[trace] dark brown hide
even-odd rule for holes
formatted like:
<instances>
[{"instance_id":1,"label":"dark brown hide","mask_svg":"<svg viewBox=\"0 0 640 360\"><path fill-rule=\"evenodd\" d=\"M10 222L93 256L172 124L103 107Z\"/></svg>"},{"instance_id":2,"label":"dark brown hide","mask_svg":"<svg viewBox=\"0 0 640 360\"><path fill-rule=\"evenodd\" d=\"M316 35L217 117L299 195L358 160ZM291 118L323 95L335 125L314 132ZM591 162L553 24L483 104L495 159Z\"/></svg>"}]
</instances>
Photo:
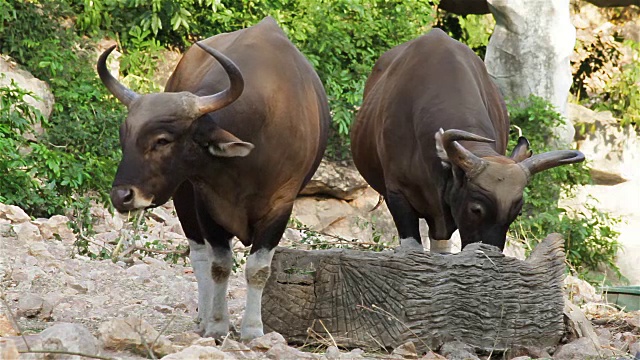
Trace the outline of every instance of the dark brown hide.
<instances>
[{"instance_id":1,"label":"dark brown hide","mask_svg":"<svg viewBox=\"0 0 640 360\"><path fill-rule=\"evenodd\" d=\"M267 18L252 27L234 32L216 35L200 42L226 55L239 69L244 80L244 90L238 99L228 106L194 119L189 111L180 108L186 103L191 103L193 95L204 96L219 93L229 87L229 76L216 59L196 45L191 47L184 55L166 84L165 93L142 95L129 105L129 115L121 130L124 157L114 183L115 188L135 187L141 198L152 199L153 206L161 205L173 195L181 222L189 238L202 242L201 227L219 239L207 240L226 242L229 234L237 236L245 245L255 244L252 252L263 247L270 249L278 242L292 208L294 198L316 170L325 149L330 116L324 88L311 65L289 40L272 18Z\"/></svg>"},{"instance_id":2,"label":"dark brown hide","mask_svg":"<svg viewBox=\"0 0 640 360\"><path fill-rule=\"evenodd\" d=\"M481 241L503 248L507 228L518 214L522 205L522 192L531 174L544 168L520 162L531 156L526 139L521 139L512 159L504 156L508 140L509 120L505 104L499 91L490 78L481 59L465 45L451 38L439 29L433 29L427 34L389 50L377 61L365 87L364 101L352 129L351 139L354 162L363 176L373 188L385 197L401 238L412 238L420 241L418 218L426 219L431 240L449 239L454 231L459 228L463 246L469 243ZM544 160L546 168L579 161L578 152L553 152L554 160ZM445 130L456 129L438 135L440 143L436 142L436 134L441 128Z\"/></svg>"}]
</instances>

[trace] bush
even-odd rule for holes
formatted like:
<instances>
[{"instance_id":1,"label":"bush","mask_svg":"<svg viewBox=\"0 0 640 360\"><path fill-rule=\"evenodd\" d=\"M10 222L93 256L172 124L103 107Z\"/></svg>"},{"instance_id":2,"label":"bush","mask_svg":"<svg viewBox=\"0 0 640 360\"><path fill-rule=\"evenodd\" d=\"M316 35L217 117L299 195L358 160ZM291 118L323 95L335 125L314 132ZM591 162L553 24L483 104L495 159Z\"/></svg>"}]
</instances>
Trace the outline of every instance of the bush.
<instances>
[{"instance_id":1,"label":"bush","mask_svg":"<svg viewBox=\"0 0 640 360\"><path fill-rule=\"evenodd\" d=\"M125 51L125 59L141 49L138 44L145 40L153 39L163 46L184 49L194 41L220 33L233 31L253 25L267 15L274 17L293 42L307 57L315 67L326 89L333 114L332 133L327 156L334 158L349 157L348 132L357 107L361 101L365 81L378 57L390 48L424 33L429 29L433 19L433 10L430 0L405 1L399 0L262 0L249 1L177 0L138 2L119 0L71 0L78 17L78 24L81 30L96 34L104 29L120 39Z\"/></svg>"},{"instance_id":2,"label":"bush","mask_svg":"<svg viewBox=\"0 0 640 360\"><path fill-rule=\"evenodd\" d=\"M613 227L620 220L598 209L591 200L584 204L584 210L572 213L558 206L558 198L574 196L578 185L588 184L591 180L588 168L584 162L572 165L562 166L547 170L534 176L524 193L525 204L521 214L511 226L511 236L526 241L533 246L546 237L549 233L558 232L564 236L568 263L583 276L593 270L598 270L601 265L615 271L620 277L620 273L615 263L615 257L620 245L617 240L618 234ZM552 105L539 97L532 96L528 99L510 103L508 107L512 125L519 127L530 142L534 153L541 153L552 150L548 147L548 139L553 137L552 129L563 121L561 115L554 110ZM513 131L510 137L509 150L516 146L519 131Z\"/></svg>"},{"instance_id":3,"label":"bush","mask_svg":"<svg viewBox=\"0 0 640 360\"><path fill-rule=\"evenodd\" d=\"M593 106L596 110L608 110L612 112L614 116L622 120L622 125L636 125L640 124L640 65L638 61L640 60L640 43L628 41L625 44L630 47L633 55L633 60L629 63L621 66L621 71L613 76L606 86L604 93L600 94L598 99Z\"/></svg>"},{"instance_id":4,"label":"bush","mask_svg":"<svg viewBox=\"0 0 640 360\"><path fill-rule=\"evenodd\" d=\"M19 126L11 117L23 117L22 123L30 123L32 110L28 110L22 99L23 93L18 89L5 87L3 100L7 106L3 107L2 117L5 133L3 140L3 169L9 169L0 186L0 193L4 201L21 206L32 216L48 216L61 213L74 208L71 204L88 203L87 197L97 191L98 197L105 201L120 155L117 134L120 120L124 117L123 109L104 88L95 74L95 56L84 39L77 35L68 22L73 14L64 1L10 1L0 0L0 13L7 9L10 16L4 18L0 28L1 52L12 57L27 68L32 74L50 85L56 101L49 121L42 124L46 134L36 143L24 144L21 139L6 136L6 131L19 130ZM30 147L30 153L26 156L18 152L17 147ZM17 113L9 111L10 106L21 108Z\"/></svg>"}]
</instances>

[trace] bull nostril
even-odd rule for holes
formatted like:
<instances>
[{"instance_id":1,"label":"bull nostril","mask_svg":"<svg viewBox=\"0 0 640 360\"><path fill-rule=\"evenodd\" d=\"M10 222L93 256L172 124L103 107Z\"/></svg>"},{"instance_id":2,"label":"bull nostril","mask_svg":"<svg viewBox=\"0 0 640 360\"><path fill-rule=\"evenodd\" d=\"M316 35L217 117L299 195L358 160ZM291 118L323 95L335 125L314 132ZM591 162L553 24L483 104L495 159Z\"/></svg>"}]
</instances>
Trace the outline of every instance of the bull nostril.
<instances>
[{"instance_id":1,"label":"bull nostril","mask_svg":"<svg viewBox=\"0 0 640 360\"><path fill-rule=\"evenodd\" d=\"M134 195L133 190L129 188L125 189L118 189L117 192L117 196L122 200L123 204L127 205L131 203L133 201Z\"/></svg>"}]
</instances>

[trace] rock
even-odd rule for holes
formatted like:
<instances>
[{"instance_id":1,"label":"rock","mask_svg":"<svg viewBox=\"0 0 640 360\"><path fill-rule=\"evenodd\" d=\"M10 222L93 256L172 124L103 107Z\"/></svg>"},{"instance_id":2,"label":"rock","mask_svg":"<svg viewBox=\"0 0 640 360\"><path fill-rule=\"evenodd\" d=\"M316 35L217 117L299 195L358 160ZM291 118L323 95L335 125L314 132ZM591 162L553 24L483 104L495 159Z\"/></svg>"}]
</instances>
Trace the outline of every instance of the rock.
<instances>
[{"instance_id":1,"label":"rock","mask_svg":"<svg viewBox=\"0 0 640 360\"><path fill-rule=\"evenodd\" d=\"M40 233L45 240L60 239L66 242L71 242L75 241L75 235L68 225L70 219L65 216L61 215L55 215L50 218L35 222L39 229Z\"/></svg>"},{"instance_id":2,"label":"rock","mask_svg":"<svg viewBox=\"0 0 640 360\"><path fill-rule=\"evenodd\" d=\"M69 323L60 323L44 330L40 335L41 336L43 349L50 350L76 352L91 355L99 355L100 350L97 339L93 336L89 330L82 325ZM64 355L57 356L53 355L51 359L67 359L71 360L82 359L85 357Z\"/></svg>"},{"instance_id":3,"label":"rock","mask_svg":"<svg viewBox=\"0 0 640 360\"><path fill-rule=\"evenodd\" d=\"M516 357L510 359L512 360L531 360L532 358L528 356L520 356Z\"/></svg>"},{"instance_id":4,"label":"rock","mask_svg":"<svg viewBox=\"0 0 640 360\"><path fill-rule=\"evenodd\" d=\"M41 236L39 228L35 225L29 222L23 222L16 225L13 225L13 229L19 241L23 242L36 241L42 240L42 236Z\"/></svg>"},{"instance_id":5,"label":"rock","mask_svg":"<svg viewBox=\"0 0 640 360\"><path fill-rule=\"evenodd\" d=\"M153 352L159 356L163 356L175 351L170 341L163 336L158 337L159 333L143 319L136 317L128 317L115 319L102 323L99 327L100 340L105 348L119 351L124 350L130 350L139 354L148 355L147 347L151 347L154 339L157 339L152 348Z\"/></svg>"},{"instance_id":6,"label":"rock","mask_svg":"<svg viewBox=\"0 0 640 360\"><path fill-rule=\"evenodd\" d=\"M333 197L337 199L350 201L356 198L361 191L368 187L367 182L363 179L355 168L341 165L323 159L311 180L301 191L300 195L324 195Z\"/></svg>"},{"instance_id":7,"label":"rock","mask_svg":"<svg viewBox=\"0 0 640 360\"><path fill-rule=\"evenodd\" d=\"M568 117L574 124L577 130L575 138L579 150L583 152L590 161L590 170L594 183L605 185L613 185L633 179L640 179L640 170L637 165L640 160L640 137L632 125L620 126L618 119L614 118L610 112L595 112L582 106L574 104L568 104Z\"/></svg>"},{"instance_id":8,"label":"rock","mask_svg":"<svg viewBox=\"0 0 640 360\"><path fill-rule=\"evenodd\" d=\"M42 309L44 304L43 298L36 294L30 293L26 293L19 298L17 308L17 315L24 317L34 317L38 315Z\"/></svg>"},{"instance_id":9,"label":"rock","mask_svg":"<svg viewBox=\"0 0 640 360\"><path fill-rule=\"evenodd\" d=\"M0 74L5 74L0 79L0 86L9 86L13 80L18 88L28 91L34 94L38 99L30 95L23 97L26 102L40 111L45 118L49 117L52 111L54 103L54 97L47 83L36 78L30 73L22 69L14 62L10 59L6 59L4 56L0 58ZM44 132L40 123L33 124L33 134L25 134L27 139L34 140L35 136Z\"/></svg>"},{"instance_id":10,"label":"rock","mask_svg":"<svg viewBox=\"0 0 640 360\"><path fill-rule=\"evenodd\" d=\"M569 332L569 340L580 338L587 338L595 346L599 347L600 343L599 339L591 323L580 309L580 308L572 303L567 299L565 299L564 314L567 334Z\"/></svg>"},{"instance_id":11,"label":"rock","mask_svg":"<svg viewBox=\"0 0 640 360\"><path fill-rule=\"evenodd\" d=\"M0 359L7 360L19 360L20 355L16 346L15 342L11 339L3 339L0 334Z\"/></svg>"},{"instance_id":12,"label":"rock","mask_svg":"<svg viewBox=\"0 0 640 360\"><path fill-rule=\"evenodd\" d=\"M236 359L249 359L254 358L258 355L252 351L249 347L244 344L226 337L220 347L222 351L232 353Z\"/></svg>"},{"instance_id":13,"label":"rock","mask_svg":"<svg viewBox=\"0 0 640 360\"><path fill-rule=\"evenodd\" d=\"M163 360L182 360L184 359L195 360L199 359L204 360L214 360L233 359L235 358L214 347L206 347L198 345L193 345L173 354L162 357Z\"/></svg>"},{"instance_id":14,"label":"rock","mask_svg":"<svg viewBox=\"0 0 640 360\"><path fill-rule=\"evenodd\" d=\"M39 260L50 260L54 259L54 257L49 251L46 245L41 242L31 242L28 246L28 250L30 255Z\"/></svg>"},{"instance_id":15,"label":"rock","mask_svg":"<svg viewBox=\"0 0 640 360\"><path fill-rule=\"evenodd\" d=\"M0 219L5 219L15 224L17 224L30 221L31 220L24 210L17 206L11 205L7 205L0 203ZM0 62L1 64L1 59Z\"/></svg>"},{"instance_id":16,"label":"rock","mask_svg":"<svg viewBox=\"0 0 640 360\"><path fill-rule=\"evenodd\" d=\"M464 343L457 341L449 342L442 345L440 349L440 353L450 360L480 360L475 354L474 348Z\"/></svg>"},{"instance_id":17,"label":"rock","mask_svg":"<svg viewBox=\"0 0 640 360\"><path fill-rule=\"evenodd\" d=\"M340 359L341 355L342 355L339 349L335 346L330 346L326 348L325 356L327 360L336 360Z\"/></svg>"},{"instance_id":18,"label":"rock","mask_svg":"<svg viewBox=\"0 0 640 360\"><path fill-rule=\"evenodd\" d=\"M412 341L410 341L401 345L395 349L393 350L392 355L398 355L406 359L417 359L418 357L415 345Z\"/></svg>"},{"instance_id":19,"label":"rock","mask_svg":"<svg viewBox=\"0 0 640 360\"><path fill-rule=\"evenodd\" d=\"M0 313L0 338L10 336L14 336L18 335L18 333L14 327L12 321L4 314Z\"/></svg>"},{"instance_id":20,"label":"rock","mask_svg":"<svg viewBox=\"0 0 640 360\"><path fill-rule=\"evenodd\" d=\"M430 351L426 353L420 360L446 360L446 357L443 356L436 353L432 351Z\"/></svg>"},{"instance_id":21,"label":"rock","mask_svg":"<svg viewBox=\"0 0 640 360\"><path fill-rule=\"evenodd\" d=\"M565 277L564 283L565 287L565 292L569 300L573 303L577 305L582 305L586 303L594 302L597 303L602 302L602 296L596 292L596 289L592 285L587 282L572 275L569 275Z\"/></svg>"},{"instance_id":22,"label":"rock","mask_svg":"<svg viewBox=\"0 0 640 360\"><path fill-rule=\"evenodd\" d=\"M540 358L550 358L549 353L544 349L534 346L518 346L510 348L507 354L506 358L512 358L510 357L516 358L520 357L537 359Z\"/></svg>"},{"instance_id":23,"label":"rock","mask_svg":"<svg viewBox=\"0 0 640 360\"><path fill-rule=\"evenodd\" d=\"M321 357L319 355L303 352L299 350L281 343L276 343L265 353L265 357L269 359L274 359L278 360L283 359L318 359Z\"/></svg>"},{"instance_id":24,"label":"rock","mask_svg":"<svg viewBox=\"0 0 640 360\"><path fill-rule=\"evenodd\" d=\"M499 87L505 99L514 99L525 98L532 94L542 97L552 103L561 114L566 115L567 100L572 82L570 59L576 40L576 31L571 22L569 0L553 0L541 2L534 2L526 0L488 0L489 8L496 20L496 25L486 50L485 62L488 72ZM553 131L557 139L549 141L554 148L565 148L571 144L574 134L574 127L569 122Z\"/></svg>"},{"instance_id":25,"label":"rock","mask_svg":"<svg viewBox=\"0 0 640 360\"><path fill-rule=\"evenodd\" d=\"M274 346L278 344L287 345L286 341L282 335L276 332L271 332L266 334L261 337L256 338L250 341L248 345L251 350L260 351L266 351L270 349Z\"/></svg>"},{"instance_id":26,"label":"rock","mask_svg":"<svg viewBox=\"0 0 640 360\"><path fill-rule=\"evenodd\" d=\"M630 315L631 316L625 318L625 322L630 326L636 331L640 330L640 311L636 311L628 315Z\"/></svg>"},{"instance_id":27,"label":"rock","mask_svg":"<svg viewBox=\"0 0 640 360\"><path fill-rule=\"evenodd\" d=\"M595 344L593 343L591 339L585 337L576 340L570 343L563 345L554 353L553 358L555 360L580 360L590 358L598 358L600 355Z\"/></svg>"}]
</instances>

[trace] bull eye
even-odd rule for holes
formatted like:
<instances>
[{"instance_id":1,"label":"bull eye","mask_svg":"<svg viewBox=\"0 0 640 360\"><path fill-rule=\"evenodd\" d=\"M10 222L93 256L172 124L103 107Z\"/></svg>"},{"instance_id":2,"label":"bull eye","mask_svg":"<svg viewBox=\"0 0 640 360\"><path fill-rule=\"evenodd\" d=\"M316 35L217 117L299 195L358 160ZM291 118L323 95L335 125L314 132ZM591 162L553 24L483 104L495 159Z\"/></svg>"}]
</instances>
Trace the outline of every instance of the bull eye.
<instances>
[{"instance_id":1,"label":"bull eye","mask_svg":"<svg viewBox=\"0 0 640 360\"><path fill-rule=\"evenodd\" d=\"M484 209L483 209L482 205L481 205L477 203L472 203L471 205L470 203L469 209L472 214L479 217L482 217L484 213Z\"/></svg>"},{"instance_id":2,"label":"bull eye","mask_svg":"<svg viewBox=\"0 0 640 360\"><path fill-rule=\"evenodd\" d=\"M158 149L171 143L171 140L167 138L163 137L161 137L157 139L153 146L153 150L158 150Z\"/></svg>"}]
</instances>

